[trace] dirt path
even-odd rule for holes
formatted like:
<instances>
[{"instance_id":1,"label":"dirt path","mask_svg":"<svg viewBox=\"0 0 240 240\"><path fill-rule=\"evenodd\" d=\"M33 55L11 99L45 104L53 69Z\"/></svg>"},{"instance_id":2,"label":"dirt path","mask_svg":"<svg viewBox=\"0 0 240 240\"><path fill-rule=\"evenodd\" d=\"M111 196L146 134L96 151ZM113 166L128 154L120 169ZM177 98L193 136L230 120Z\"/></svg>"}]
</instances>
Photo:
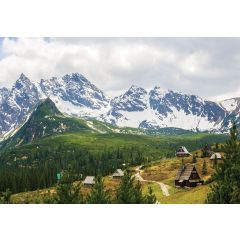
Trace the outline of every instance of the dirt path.
<instances>
[{"instance_id":1,"label":"dirt path","mask_svg":"<svg viewBox=\"0 0 240 240\"><path fill-rule=\"evenodd\" d=\"M137 173L135 174L135 178L141 182L146 182L155 183L159 185L161 189L164 196L168 196L170 195L168 189L171 187L161 182L151 180L147 180L143 179L143 178L140 174L142 170L140 170L142 166L138 166L138 168L137 166L135 170Z\"/></svg>"}]
</instances>

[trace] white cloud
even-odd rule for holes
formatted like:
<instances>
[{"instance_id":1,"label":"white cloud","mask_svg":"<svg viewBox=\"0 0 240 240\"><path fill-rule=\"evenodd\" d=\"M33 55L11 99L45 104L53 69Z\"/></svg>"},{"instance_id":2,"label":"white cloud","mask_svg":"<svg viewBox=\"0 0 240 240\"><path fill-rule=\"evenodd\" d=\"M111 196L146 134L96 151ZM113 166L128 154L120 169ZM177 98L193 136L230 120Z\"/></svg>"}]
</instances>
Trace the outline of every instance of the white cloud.
<instances>
[{"instance_id":1,"label":"white cloud","mask_svg":"<svg viewBox=\"0 0 240 240\"><path fill-rule=\"evenodd\" d=\"M75 72L79 72L86 76L93 83L110 95L116 95L126 90L132 83L149 89L157 85L166 88L184 92L197 94L201 96L213 99L218 99L222 96L227 96L232 97L238 95L239 91L236 91L236 84L239 82L240 74L238 65L240 57L239 39L219 39L209 38L205 39L197 38L54 38L47 41L42 38L32 38L9 39L7 38L3 40L2 45L0 64L0 83L9 87L18 77L22 72L34 81L38 81L42 78L50 78L54 76L61 76L68 73Z\"/></svg>"}]
</instances>

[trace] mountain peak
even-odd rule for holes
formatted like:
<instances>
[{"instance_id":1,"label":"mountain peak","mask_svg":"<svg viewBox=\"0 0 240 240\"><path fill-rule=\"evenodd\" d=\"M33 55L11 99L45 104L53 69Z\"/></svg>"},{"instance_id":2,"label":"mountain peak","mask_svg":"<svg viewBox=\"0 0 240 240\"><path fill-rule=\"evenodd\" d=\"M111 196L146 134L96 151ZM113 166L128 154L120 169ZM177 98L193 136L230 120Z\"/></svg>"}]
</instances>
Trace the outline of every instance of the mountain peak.
<instances>
[{"instance_id":1,"label":"mountain peak","mask_svg":"<svg viewBox=\"0 0 240 240\"><path fill-rule=\"evenodd\" d=\"M62 114L57 108L54 102L49 98L49 97L45 99L40 102L37 107L35 111L35 114L36 112L38 116L44 116L42 117L49 116L58 115L62 115Z\"/></svg>"},{"instance_id":2,"label":"mountain peak","mask_svg":"<svg viewBox=\"0 0 240 240\"><path fill-rule=\"evenodd\" d=\"M152 91L162 96L169 92L170 91L159 86L155 86L153 90Z\"/></svg>"},{"instance_id":3,"label":"mountain peak","mask_svg":"<svg viewBox=\"0 0 240 240\"><path fill-rule=\"evenodd\" d=\"M25 74L21 73L19 78L22 79L26 79L27 77L26 78Z\"/></svg>"},{"instance_id":4,"label":"mountain peak","mask_svg":"<svg viewBox=\"0 0 240 240\"><path fill-rule=\"evenodd\" d=\"M141 87L136 85L132 85L129 89L125 94L129 95L130 93L130 95L133 94L140 93L145 94L148 92L143 88Z\"/></svg>"},{"instance_id":5,"label":"mountain peak","mask_svg":"<svg viewBox=\"0 0 240 240\"><path fill-rule=\"evenodd\" d=\"M82 74L78 73L72 73L70 74L66 74L63 78L63 80L67 82L72 80L72 81L84 83L90 83Z\"/></svg>"},{"instance_id":6,"label":"mountain peak","mask_svg":"<svg viewBox=\"0 0 240 240\"><path fill-rule=\"evenodd\" d=\"M15 87L18 89L22 88L27 85L30 85L31 83L32 82L28 79L30 78L28 78L22 73L18 79L17 80L15 84Z\"/></svg>"}]
</instances>

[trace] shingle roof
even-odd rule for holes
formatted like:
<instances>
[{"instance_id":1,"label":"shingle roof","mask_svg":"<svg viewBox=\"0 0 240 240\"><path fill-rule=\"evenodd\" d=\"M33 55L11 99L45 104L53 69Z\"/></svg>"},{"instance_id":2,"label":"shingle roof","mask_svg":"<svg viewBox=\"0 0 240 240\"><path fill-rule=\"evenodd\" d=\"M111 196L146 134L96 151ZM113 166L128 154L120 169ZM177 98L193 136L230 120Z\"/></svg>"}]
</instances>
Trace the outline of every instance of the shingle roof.
<instances>
[{"instance_id":1,"label":"shingle roof","mask_svg":"<svg viewBox=\"0 0 240 240\"><path fill-rule=\"evenodd\" d=\"M124 176L124 172L120 169L117 169L113 174L112 176L115 177L120 177Z\"/></svg>"},{"instance_id":2,"label":"shingle roof","mask_svg":"<svg viewBox=\"0 0 240 240\"><path fill-rule=\"evenodd\" d=\"M187 165L182 165L179 169L178 173L175 179L176 180L181 181L185 180L189 180L189 179L191 175L192 170L193 172L194 166L194 165L189 164Z\"/></svg>"},{"instance_id":3,"label":"shingle roof","mask_svg":"<svg viewBox=\"0 0 240 240\"><path fill-rule=\"evenodd\" d=\"M95 177L93 176L86 176L85 181L84 179L83 184L95 184Z\"/></svg>"},{"instance_id":4,"label":"shingle roof","mask_svg":"<svg viewBox=\"0 0 240 240\"><path fill-rule=\"evenodd\" d=\"M220 153L213 153L210 158L211 160L218 159L222 159L222 157Z\"/></svg>"}]
</instances>

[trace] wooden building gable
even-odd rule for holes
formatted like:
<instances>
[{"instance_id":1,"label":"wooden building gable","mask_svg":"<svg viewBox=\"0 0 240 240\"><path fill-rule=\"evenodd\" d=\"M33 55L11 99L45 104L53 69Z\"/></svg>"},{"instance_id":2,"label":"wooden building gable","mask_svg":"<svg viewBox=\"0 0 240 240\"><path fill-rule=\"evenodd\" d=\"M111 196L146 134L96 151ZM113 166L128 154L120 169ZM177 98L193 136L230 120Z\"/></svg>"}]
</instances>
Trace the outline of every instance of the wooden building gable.
<instances>
[{"instance_id":1,"label":"wooden building gable","mask_svg":"<svg viewBox=\"0 0 240 240\"><path fill-rule=\"evenodd\" d=\"M180 186L194 186L198 183L202 183L202 181L199 175L195 166L191 164L187 164L189 165L182 165L179 169L178 173L175 179L175 185Z\"/></svg>"}]
</instances>

